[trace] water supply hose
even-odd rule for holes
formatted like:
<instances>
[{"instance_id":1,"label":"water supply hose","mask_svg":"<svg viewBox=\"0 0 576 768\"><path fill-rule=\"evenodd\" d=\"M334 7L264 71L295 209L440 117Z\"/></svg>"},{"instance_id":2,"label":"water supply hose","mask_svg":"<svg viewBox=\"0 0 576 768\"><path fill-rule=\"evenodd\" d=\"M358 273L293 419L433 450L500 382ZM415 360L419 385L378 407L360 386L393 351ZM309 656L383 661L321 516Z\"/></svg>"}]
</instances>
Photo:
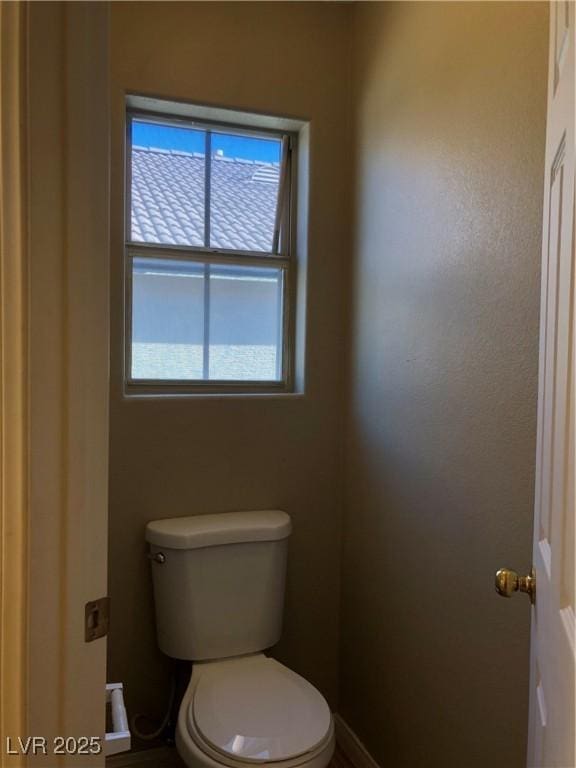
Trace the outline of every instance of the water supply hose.
<instances>
[{"instance_id":1,"label":"water supply hose","mask_svg":"<svg viewBox=\"0 0 576 768\"><path fill-rule=\"evenodd\" d=\"M164 731L170 719L176 691L176 669L174 669L171 679L171 686L169 699L167 707L166 713L157 729L151 732L144 733L138 729L138 722L142 719L151 719L146 715L139 713L133 715L130 722L132 731L136 737L144 741L152 741L160 737Z\"/></svg>"}]
</instances>

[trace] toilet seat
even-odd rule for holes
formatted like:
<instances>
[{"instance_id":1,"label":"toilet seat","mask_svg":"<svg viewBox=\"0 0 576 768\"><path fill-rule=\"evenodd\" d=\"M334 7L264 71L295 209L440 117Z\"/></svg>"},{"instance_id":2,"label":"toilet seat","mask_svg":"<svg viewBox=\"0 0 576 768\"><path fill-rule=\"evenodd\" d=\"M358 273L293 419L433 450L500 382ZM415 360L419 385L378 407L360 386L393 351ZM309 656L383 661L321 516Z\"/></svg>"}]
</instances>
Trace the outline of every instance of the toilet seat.
<instances>
[{"instance_id":1,"label":"toilet seat","mask_svg":"<svg viewBox=\"0 0 576 768\"><path fill-rule=\"evenodd\" d=\"M228 766L232 768L245 768L249 765L281 764L283 768L309 767L322 768L328 764L334 750L334 730L329 708L321 694L307 681L280 663L261 654L219 661L200 663L194 666L191 681L181 706L177 732L177 744L181 755L190 766Z\"/></svg>"},{"instance_id":2,"label":"toilet seat","mask_svg":"<svg viewBox=\"0 0 576 768\"><path fill-rule=\"evenodd\" d=\"M239 761L255 763L285 761L314 750L325 738L330 726L330 712L322 695L306 680L273 659L258 655L227 664L211 664L198 680L188 718L193 718L196 728L206 742L219 753Z\"/></svg>"}]
</instances>

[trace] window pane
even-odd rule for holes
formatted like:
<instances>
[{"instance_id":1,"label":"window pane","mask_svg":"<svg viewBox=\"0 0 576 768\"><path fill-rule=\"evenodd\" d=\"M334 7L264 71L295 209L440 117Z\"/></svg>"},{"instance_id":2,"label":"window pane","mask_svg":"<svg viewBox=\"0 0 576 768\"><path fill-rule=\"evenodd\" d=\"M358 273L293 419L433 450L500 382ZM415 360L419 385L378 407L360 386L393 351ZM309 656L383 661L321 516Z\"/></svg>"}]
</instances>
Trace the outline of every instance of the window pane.
<instances>
[{"instance_id":1,"label":"window pane","mask_svg":"<svg viewBox=\"0 0 576 768\"><path fill-rule=\"evenodd\" d=\"M135 256L132 271L132 355L131 378L137 380L238 380L275 381L282 379L283 283L283 269L210 264ZM208 326L204 325L207 308Z\"/></svg>"},{"instance_id":2,"label":"window pane","mask_svg":"<svg viewBox=\"0 0 576 768\"><path fill-rule=\"evenodd\" d=\"M134 258L132 273L132 367L131 374L133 379L161 379L166 380L203 379L204 297L204 265L186 261L143 258Z\"/></svg>"},{"instance_id":3,"label":"window pane","mask_svg":"<svg viewBox=\"0 0 576 768\"><path fill-rule=\"evenodd\" d=\"M131 182L131 241L198 246L204 246L205 220L205 132L184 127L176 127L138 119L132 121Z\"/></svg>"},{"instance_id":4,"label":"window pane","mask_svg":"<svg viewBox=\"0 0 576 768\"><path fill-rule=\"evenodd\" d=\"M213 132L211 138L211 194L210 217L210 245L215 248L272 252L273 238L279 187L279 173L281 154L281 141L277 139L263 139Z\"/></svg>"},{"instance_id":5,"label":"window pane","mask_svg":"<svg viewBox=\"0 0 576 768\"><path fill-rule=\"evenodd\" d=\"M211 265L210 270L209 330L209 379L273 381L281 379L282 325L282 293L283 277L281 269Z\"/></svg>"}]
</instances>

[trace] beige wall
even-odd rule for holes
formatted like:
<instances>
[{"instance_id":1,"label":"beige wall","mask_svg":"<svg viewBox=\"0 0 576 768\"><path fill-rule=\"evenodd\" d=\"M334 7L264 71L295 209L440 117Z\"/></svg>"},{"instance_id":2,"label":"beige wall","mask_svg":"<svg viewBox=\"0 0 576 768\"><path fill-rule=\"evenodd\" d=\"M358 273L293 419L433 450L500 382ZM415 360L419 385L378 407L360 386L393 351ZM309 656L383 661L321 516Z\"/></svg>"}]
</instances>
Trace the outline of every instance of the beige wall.
<instances>
[{"instance_id":1,"label":"beige wall","mask_svg":"<svg viewBox=\"0 0 576 768\"><path fill-rule=\"evenodd\" d=\"M294 529L290 551L285 630L277 654L313 682L335 703L337 682L341 469L342 369L346 264L348 259L347 159L349 7L329 4L112 3L112 41L113 155L112 178L112 320L110 502L110 593L112 601L112 623L109 640L109 679L125 681L129 710L159 715L165 706L168 664L156 648L148 568L143 537L145 523L150 519L221 511L278 507L293 515ZM120 394L122 326L122 109L125 90L298 117L311 120L310 232L308 285L307 390L305 397L150 400L123 400Z\"/></svg>"},{"instance_id":2,"label":"beige wall","mask_svg":"<svg viewBox=\"0 0 576 768\"><path fill-rule=\"evenodd\" d=\"M530 568L536 397L539 270L543 176L547 10L543 3L369 3L357 8L354 75L357 161L355 270L353 296L351 395L348 426L346 507L344 535L340 710L383 767L512 768L525 765L529 604L527 600L502 601L493 594L493 573L501 565Z\"/></svg>"}]
</instances>

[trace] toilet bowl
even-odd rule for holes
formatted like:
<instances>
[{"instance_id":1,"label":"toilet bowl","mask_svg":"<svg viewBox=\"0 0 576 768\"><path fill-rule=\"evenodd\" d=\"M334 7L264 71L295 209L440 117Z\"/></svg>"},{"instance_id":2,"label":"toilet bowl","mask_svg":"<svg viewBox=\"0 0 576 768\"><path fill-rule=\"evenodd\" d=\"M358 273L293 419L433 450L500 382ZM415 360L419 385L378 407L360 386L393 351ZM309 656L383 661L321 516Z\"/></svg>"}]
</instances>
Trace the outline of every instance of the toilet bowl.
<instances>
[{"instance_id":1,"label":"toilet bowl","mask_svg":"<svg viewBox=\"0 0 576 768\"><path fill-rule=\"evenodd\" d=\"M280 765L284 768L325 768L333 755L335 740L331 713L322 695L306 680L278 662L261 653L245 657L200 663L194 666L190 682L180 707L176 736L177 749L184 762L191 768L246 767L249 763L264 766Z\"/></svg>"},{"instance_id":2,"label":"toilet bowl","mask_svg":"<svg viewBox=\"0 0 576 768\"><path fill-rule=\"evenodd\" d=\"M169 657L193 661L191 678L179 710L176 738L178 752L189 768L245 768L248 764L289 768L326 768L335 749L334 727L330 710L321 693L312 684L282 664L263 653L277 643L281 635L288 539L291 532L291 518L281 510L229 513L150 521L145 532L152 566L158 645Z\"/></svg>"}]
</instances>

